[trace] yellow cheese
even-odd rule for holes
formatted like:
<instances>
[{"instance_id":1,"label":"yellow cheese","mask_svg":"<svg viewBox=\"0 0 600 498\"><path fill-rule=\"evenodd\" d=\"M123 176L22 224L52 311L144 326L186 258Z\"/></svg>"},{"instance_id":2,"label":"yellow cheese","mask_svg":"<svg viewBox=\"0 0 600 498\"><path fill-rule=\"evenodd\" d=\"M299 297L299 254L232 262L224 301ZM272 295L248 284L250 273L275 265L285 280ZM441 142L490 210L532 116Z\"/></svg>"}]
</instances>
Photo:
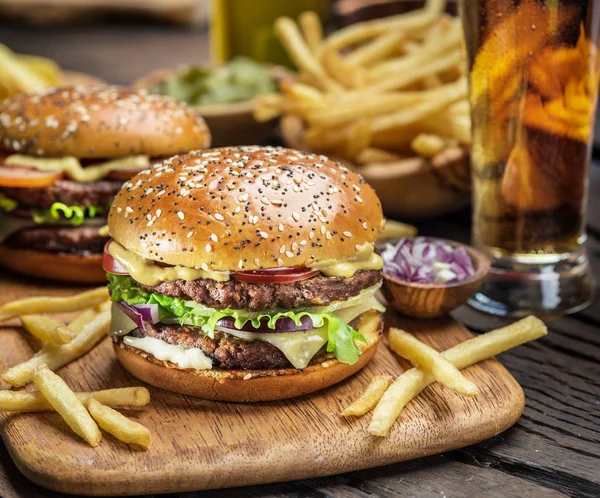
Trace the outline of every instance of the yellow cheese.
<instances>
[{"instance_id":1,"label":"yellow cheese","mask_svg":"<svg viewBox=\"0 0 600 498\"><path fill-rule=\"evenodd\" d=\"M149 157L144 155L130 156L114 159L89 166L83 167L78 159L70 156L59 158L41 158L23 155L15 154L7 157L3 162L7 165L31 167L40 171L61 171L69 178L82 183L86 183L96 181L108 175L111 171L121 169L140 169L147 168L150 164Z\"/></svg>"},{"instance_id":2,"label":"yellow cheese","mask_svg":"<svg viewBox=\"0 0 600 498\"><path fill-rule=\"evenodd\" d=\"M149 337L139 338L127 336L122 339L126 345L142 350L152 355L159 360L164 361L168 361L177 365L181 368L186 369L204 370L212 368L212 360L203 353L201 349L197 348L186 349L177 345L173 345L159 339Z\"/></svg>"},{"instance_id":3,"label":"yellow cheese","mask_svg":"<svg viewBox=\"0 0 600 498\"><path fill-rule=\"evenodd\" d=\"M336 259L316 261L308 264L309 268L320 270L325 276L337 276L347 278L352 277L357 271L364 270L381 270L383 267L383 262L380 256L374 252L374 244L364 243L366 244L356 246L357 251L353 257L343 260Z\"/></svg>"},{"instance_id":4,"label":"yellow cheese","mask_svg":"<svg viewBox=\"0 0 600 498\"><path fill-rule=\"evenodd\" d=\"M257 340L271 344L279 349L286 357L295 368L301 369L306 367L318 351L326 344L328 339L326 326L320 328L307 331L280 333L257 333L240 331L228 329L223 329L227 333L246 340Z\"/></svg>"},{"instance_id":5,"label":"yellow cheese","mask_svg":"<svg viewBox=\"0 0 600 498\"><path fill-rule=\"evenodd\" d=\"M129 273L134 280L145 285L155 286L164 281L184 280L189 281L206 278L221 281L229 280L229 272L221 272L199 269L194 269L181 266L164 267L160 266L153 261L145 259L124 248L124 247L115 241L112 241L108 247L108 251L113 258Z\"/></svg>"}]
</instances>

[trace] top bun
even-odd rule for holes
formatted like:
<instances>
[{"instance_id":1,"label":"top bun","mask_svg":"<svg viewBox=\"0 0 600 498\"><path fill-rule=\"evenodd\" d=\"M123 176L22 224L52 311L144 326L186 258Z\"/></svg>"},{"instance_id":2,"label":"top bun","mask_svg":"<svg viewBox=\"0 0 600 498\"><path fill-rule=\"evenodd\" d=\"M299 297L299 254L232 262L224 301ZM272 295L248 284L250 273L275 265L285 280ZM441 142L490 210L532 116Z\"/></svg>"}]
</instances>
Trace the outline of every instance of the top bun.
<instances>
[{"instance_id":1,"label":"top bun","mask_svg":"<svg viewBox=\"0 0 600 498\"><path fill-rule=\"evenodd\" d=\"M1 144L6 150L29 155L51 157L74 156L78 158L111 158L132 155L166 156L210 146L210 133L202 118L190 107L169 97L150 94L145 91L112 86L76 86L49 90L29 94L21 94L0 103L0 130Z\"/></svg>"},{"instance_id":2,"label":"top bun","mask_svg":"<svg viewBox=\"0 0 600 498\"><path fill-rule=\"evenodd\" d=\"M140 173L127 182L116 196L109 213L108 223L111 236L128 250L144 258L168 264L222 271L256 270L281 267L305 266L312 261L350 258L356 253L358 244L374 243L383 221L381 205L375 193L362 177L324 156L278 147L247 146L219 148L176 156Z\"/></svg>"}]
</instances>

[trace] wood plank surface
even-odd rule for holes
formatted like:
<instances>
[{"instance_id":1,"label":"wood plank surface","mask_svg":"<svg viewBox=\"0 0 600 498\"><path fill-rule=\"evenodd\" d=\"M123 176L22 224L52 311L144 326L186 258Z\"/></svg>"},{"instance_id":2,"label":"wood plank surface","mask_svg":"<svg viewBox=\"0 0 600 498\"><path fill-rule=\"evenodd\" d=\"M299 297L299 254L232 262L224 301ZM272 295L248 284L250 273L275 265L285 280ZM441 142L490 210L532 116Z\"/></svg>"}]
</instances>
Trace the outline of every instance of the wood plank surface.
<instances>
[{"instance_id":1,"label":"wood plank surface","mask_svg":"<svg viewBox=\"0 0 600 498\"><path fill-rule=\"evenodd\" d=\"M522 390L512 376L494 359L466 370L467 376L479 385L483 393L473 398L464 398L438 385L429 388L407 408L386 439L371 437L366 431L370 417L347 420L340 417L339 412L366 387L373 376L379 374L398 375L403 369L383 344L371 363L355 377L326 390L287 401L249 404L219 403L170 393L151 388L152 400L150 407L127 412L135 419L148 426L153 434L152 448L147 452L138 451L107 436L98 448L91 448L72 434L57 414L0 414L0 433L16 465L25 476L44 487L67 493L102 495L156 493L240 486L336 474L426 456L476 443L494 436L514 424L522 412L524 401ZM91 390L140 384L116 362L109 339L87 355L59 372L75 390ZM470 337L465 328L449 319L423 321L404 319L388 312L385 324L403 327L441 351ZM17 327L5 326L2 331L4 348L0 352L0 370L28 358L33 352L27 336ZM0 302L40 293L39 282L4 276L0 282ZM70 292L66 287L57 289L47 286L43 292L53 295Z\"/></svg>"}]
</instances>

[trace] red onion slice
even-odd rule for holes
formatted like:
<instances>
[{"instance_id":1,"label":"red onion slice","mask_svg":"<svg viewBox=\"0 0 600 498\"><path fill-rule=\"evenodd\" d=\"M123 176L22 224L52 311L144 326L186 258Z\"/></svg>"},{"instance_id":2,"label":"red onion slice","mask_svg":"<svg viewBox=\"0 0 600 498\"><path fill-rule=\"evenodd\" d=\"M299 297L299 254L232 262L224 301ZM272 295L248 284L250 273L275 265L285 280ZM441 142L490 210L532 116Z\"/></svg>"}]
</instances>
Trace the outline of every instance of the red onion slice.
<instances>
[{"instance_id":1,"label":"red onion slice","mask_svg":"<svg viewBox=\"0 0 600 498\"><path fill-rule=\"evenodd\" d=\"M131 305L123 301L118 301L117 303L121 309L140 329L145 330L145 322L154 323L152 324L158 323L159 320L158 305L154 304L147 304Z\"/></svg>"},{"instance_id":2,"label":"red onion slice","mask_svg":"<svg viewBox=\"0 0 600 498\"><path fill-rule=\"evenodd\" d=\"M417 237L413 239L405 237L395 245L387 244L380 254L384 262L384 274L392 278L413 283L430 283L451 284L459 282L471 276L475 273L472 261L464 247L454 247L442 240L424 237Z\"/></svg>"},{"instance_id":3,"label":"red onion slice","mask_svg":"<svg viewBox=\"0 0 600 498\"><path fill-rule=\"evenodd\" d=\"M246 332L263 333L271 333L294 332L310 330L314 329L313 323L310 317L305 315L300 318L301 325L297 325L293 319L286 317L279 318L276 322L275 329L268 328L268 319L266 318L261 321L261 326L257 328L253 327L250 321L245 323L240 330L235 327L235 317L224 317L217 321L216 325L223 329L238 330Z\"/></svg>"}]
</instances>

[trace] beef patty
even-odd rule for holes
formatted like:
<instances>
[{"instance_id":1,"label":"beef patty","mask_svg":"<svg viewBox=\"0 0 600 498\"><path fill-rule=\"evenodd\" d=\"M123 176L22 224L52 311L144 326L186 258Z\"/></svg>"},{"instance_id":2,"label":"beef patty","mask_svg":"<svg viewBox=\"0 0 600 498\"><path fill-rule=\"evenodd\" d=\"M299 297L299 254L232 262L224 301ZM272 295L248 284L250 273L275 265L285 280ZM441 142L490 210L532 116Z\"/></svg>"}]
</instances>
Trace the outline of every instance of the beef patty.
<instances>
[{"instance_id":1,"label":"beef patty","mask_svg":"<svg viewBox=\"0 0 600 498\"><path fill-rule=\"evenodd\" d=\"M215 368L232 370L245 369L267 369L294 368L280 350L267 342L244 340L220 331L215 331L215 338L212 339L202 332L201 328L190 326L168 325L159 323L154 325L146 324L146 331L137 329L128 334L134 337L153 337L175 345L179 345L185 348L200 348L204 354L212 359ZM321 356L326 353L324 347L315 357ZM122 341L122 337L116 337L112 340L118 343Z\"/></svg>"},{"instance_id":2,"label":"beef patty","mask_svg":"<svg viewBox=\"0 0 600 498\"><path fill-rule=\"evenodd\" d=\"M109 238L98 235L99 226L53 227L41 226L38 228L32 228L23 230L9 237L5 242L10 247L57 253L102 253L104 246Z\"/></svg>"},{"instance_id":3,"label":"beef patty","mask_svg":"<svg viewBox=\"0 0 600 498\"><path fill-rule=\"evenodd\" d=\"M272 284L264 284L243 282L233 279L222 282L209 279L200 279L192 281L181 280L166 282L153 286L137 284L146 291L197 302L216 309L230 308L235 309L257 310L278 308L293 309L311 306L325 306L334 301L344 301L360 293L361 290L377 284L383 278L380 271L363 270L348 278L338 277L327 277L321 274L302 281Z\"/></svg>"},{"instance_id":4,"label":"beef patty","mask_svg":"<svg viewBox=\"0 0 600 498\"><path fill-rule=\"evenodd\" d=\"M2 188L0 191L8 197L17 201L20 205L32 207L47 208L51 207L54 202L61 202L67 205L89 206L90 205L108 205L110 204L122 185L122 181L103 180L87 183L81 183L70 180L58 180L52 186L41 188Z\"/></svg>"}]
</instances>

